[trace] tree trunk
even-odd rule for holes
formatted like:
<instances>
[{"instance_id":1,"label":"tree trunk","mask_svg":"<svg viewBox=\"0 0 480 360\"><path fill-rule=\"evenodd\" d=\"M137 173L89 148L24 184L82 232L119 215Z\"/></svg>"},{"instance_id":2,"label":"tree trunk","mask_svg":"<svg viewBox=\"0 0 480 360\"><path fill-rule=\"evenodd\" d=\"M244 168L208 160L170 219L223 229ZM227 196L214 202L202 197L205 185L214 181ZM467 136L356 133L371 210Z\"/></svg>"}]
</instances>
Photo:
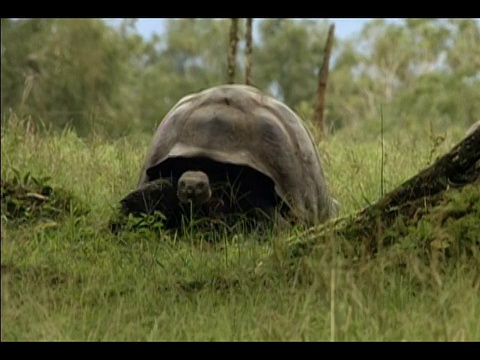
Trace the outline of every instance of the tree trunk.
<instances>
[{"instance_id":1,"label":"tree trunk","mask_svg":"<svg viewBox=\"0 0 480 360\"><path fill-rule=\"evenodd\" d=\"M334 34L334 30L335 24L330 25L330 26L324 52L324 60L322 65L319 71L318 83L317 98L317 104L315 114L315 120L318 127L320 131L320 135L324 133L324 118L325 98L329 67L329 63L333 41Z\"/></svg>"},{"instance_id":2,"label":"tree trunk","mask_svg":"<svg viewBox=\"0 0 480 360\"><path fill-rule=\"evenodd\" d=\"M251 60L252 50L252 18L247 18L246 21L246 44L245 65L245 84L250 85L252 84L252 79L251 70L252 64Z\"/></svg>"},{"instance_id":3,"label":"tree trunk","mask_svg":"<svg viewBox=\"0 0 480 360\"><path fill-rule=\"evenodd\" d=\"M227 83L232 84L235 82L236 55L238 40L238 18L231 18L230 39L230 43L228 55L228 66Z\"/></svg>"}]
</instances>

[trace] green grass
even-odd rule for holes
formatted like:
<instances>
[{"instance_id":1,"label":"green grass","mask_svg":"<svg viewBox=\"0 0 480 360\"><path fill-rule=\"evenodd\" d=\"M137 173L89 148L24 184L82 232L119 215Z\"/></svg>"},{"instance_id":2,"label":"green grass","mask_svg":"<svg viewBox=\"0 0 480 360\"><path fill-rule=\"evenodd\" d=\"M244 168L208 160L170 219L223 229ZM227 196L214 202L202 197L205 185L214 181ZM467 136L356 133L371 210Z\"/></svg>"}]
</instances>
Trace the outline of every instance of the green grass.
<instances>
[{"instance_id":1,"label":"green grass","mask_svg":"<svg viewBox=\"0 0 480 360\"><path fill-rule=\"evenodd\" d=\"M293 260L288 254L288 244L305 236L299 228L273 234L260 241L254 235L211 233L189 229L181 236L144 229L112 235L107 226L120 199L134 188L150 141L149 137L109 142L98 137L80 139L72 132L36 134L28 130L23 122L13 119L2 129L2 180L14 178L33 186L25 176L28 172L35 179L50 178L47 182L59 195L69 199L70 205L59 214L33 212L22 222L9 218L2 206L2 341L331 341L480 341L480 254L459 252L445 260L440 256L425 256L409 244L439 235L474 237L480 235L471 221L439 225L439 210L401 235L410 242L381 252L373 259L348 260L337 251L341 244L354 243L355 239L329 239L310 254ZM381 143L364 141L358 128L335 135L321 144L326 174L333 193L342 205L342 217L352 214L381 196ZM432 129L418 127L384 135L384 192L392 189L450 149L463 135L463 129L454 129L432 136Z\"/></svg>"}]
</instances>

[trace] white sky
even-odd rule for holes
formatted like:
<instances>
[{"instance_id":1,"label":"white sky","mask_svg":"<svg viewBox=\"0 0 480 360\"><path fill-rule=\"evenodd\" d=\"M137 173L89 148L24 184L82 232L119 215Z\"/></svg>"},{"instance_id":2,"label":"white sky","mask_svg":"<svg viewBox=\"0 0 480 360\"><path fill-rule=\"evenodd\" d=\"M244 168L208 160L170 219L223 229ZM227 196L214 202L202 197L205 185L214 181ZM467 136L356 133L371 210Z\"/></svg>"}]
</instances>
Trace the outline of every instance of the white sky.
<instances>
[{"instance_id":1,"label":"white sky","mask_svg":"<svg viewBox=\"0 0 480 360\"><path fill-rule=\"evenodd\" d=\"M339 38L343 39L352 35L360 31L364 24L373 19L371 18L330 18L329 20L335 24L335 33ZM148 39L154 33L161 33L164 28L164 22L169 19L151 18L139 18L136 23L137 29L141 35ZM108 23L115 26L120 23L121 19L115 18L117 19L103 19ZM389 19L392 21L399 20L397 19Z\"/></svg>"}]
</instances>

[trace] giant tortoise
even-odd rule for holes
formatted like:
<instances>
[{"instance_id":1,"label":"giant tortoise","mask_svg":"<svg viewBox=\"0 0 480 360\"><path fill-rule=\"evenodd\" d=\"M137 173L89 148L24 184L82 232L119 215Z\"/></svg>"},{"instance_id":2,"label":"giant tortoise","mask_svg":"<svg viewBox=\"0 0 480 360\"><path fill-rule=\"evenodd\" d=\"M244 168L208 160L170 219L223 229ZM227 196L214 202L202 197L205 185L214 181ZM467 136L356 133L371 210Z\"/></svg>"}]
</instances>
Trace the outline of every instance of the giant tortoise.
<instances>
[{"instance_id":1,"label":"giant tortoise","mask_svg":"<svg viewBox=\"0 0 480 360\"><path fill-rule=\"evenodd\" d=\"M121 200L121 207L124 214L153 213L156 209L163 213L169 226L178 226L182 217L191 216L192 212L204 216L216 218L225 214L247 214L254 209L270 218L273 214L302 224L316 224L337 215L339 205L330 196L325 179L321 161L311 135L300 119L289 107L253 87L242 85L221 85L182 98L166 115L158 126L139 178L137 189Z\"/></svg>"}]
</instances>

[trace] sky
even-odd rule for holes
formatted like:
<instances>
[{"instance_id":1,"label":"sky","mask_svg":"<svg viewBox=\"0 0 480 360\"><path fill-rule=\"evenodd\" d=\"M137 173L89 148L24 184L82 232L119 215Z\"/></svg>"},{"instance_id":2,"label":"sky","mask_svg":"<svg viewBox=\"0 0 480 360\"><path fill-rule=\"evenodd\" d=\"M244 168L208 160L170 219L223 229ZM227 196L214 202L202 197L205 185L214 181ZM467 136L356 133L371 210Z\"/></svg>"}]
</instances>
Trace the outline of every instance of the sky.
<instances>
[{"instance_id":1,"label":"sky","mask_svg":"<svg viewBox=\"0 0 480 360\"><path fill-rule=\"evenodd\" d=\"M373 19L371 18L330 18L329 20L335 24L335 34L338 38L345 39L360 31L364 24ZM165 19L153 18L138 18L136 24L138 32L147 39L149 39L153 33L161 33L164 27ZM114 26L120 23L121 19L105 19L106 22ZM396 19L389 19L392 21Z\"/></svg>"}]
</instances>

